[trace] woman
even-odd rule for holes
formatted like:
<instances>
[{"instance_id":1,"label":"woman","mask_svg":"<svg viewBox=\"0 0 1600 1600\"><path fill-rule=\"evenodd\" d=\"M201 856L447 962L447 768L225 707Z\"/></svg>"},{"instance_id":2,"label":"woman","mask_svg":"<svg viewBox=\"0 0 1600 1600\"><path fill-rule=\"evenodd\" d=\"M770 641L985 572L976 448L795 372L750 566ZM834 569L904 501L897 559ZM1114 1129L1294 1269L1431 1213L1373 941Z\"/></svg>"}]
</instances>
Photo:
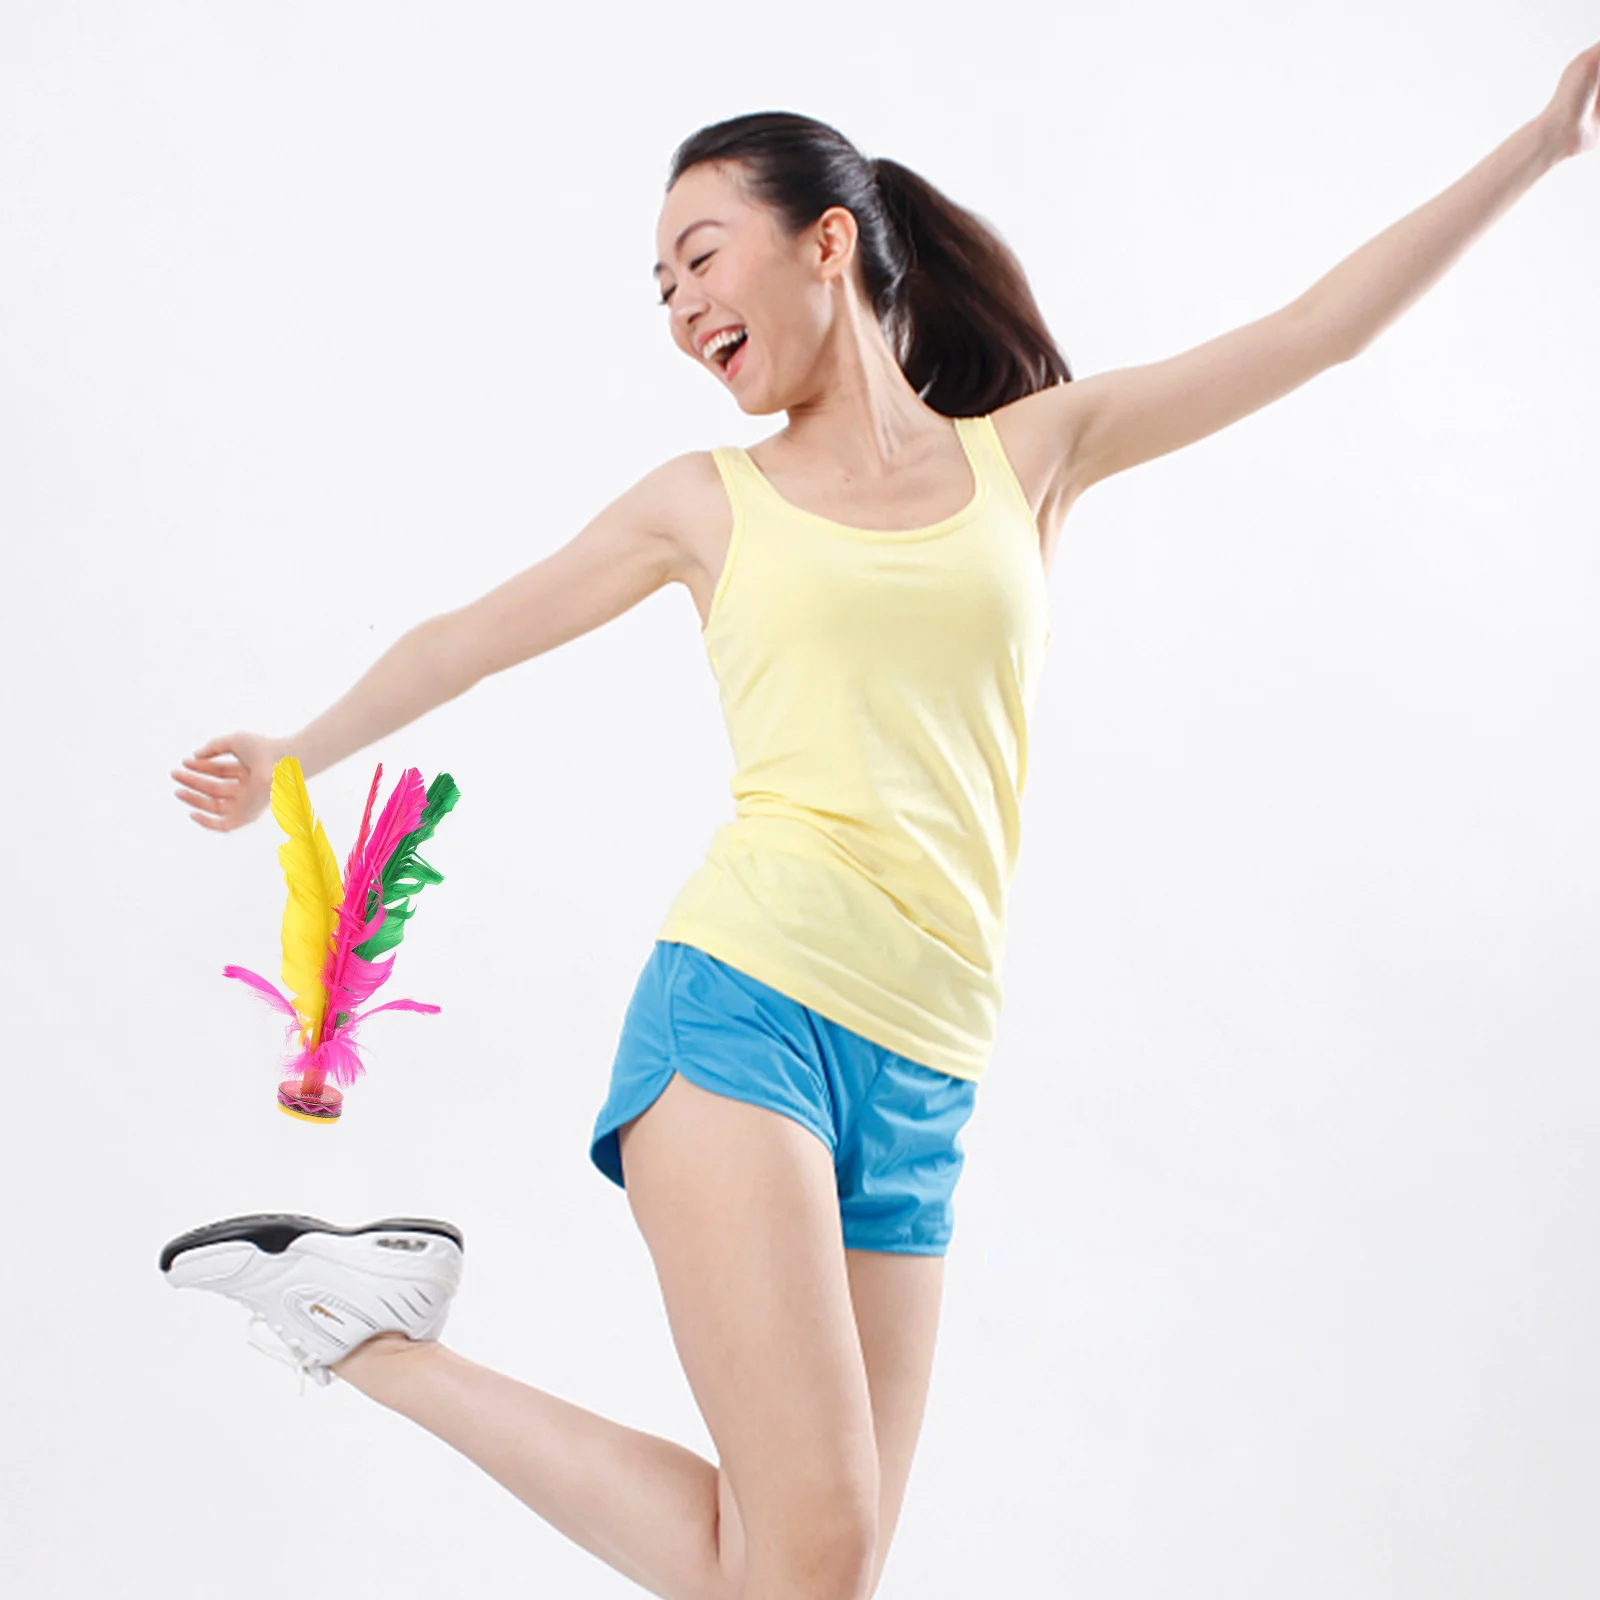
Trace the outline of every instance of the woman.
<instances>
[{"instance_id":1,"label":"woman","mask_svg":"<svg viewBox=\"0 0 1600 1600\"><path fill-rule=\"evenodd\" d=\"M1600 45L1569 66L1549 106L1450 188L1367 244L1283 309L1166 361L1073 382L1014 259L992 231L900 165L866 159L834 129L797 115L753 114L700 130L676 152L658 225L656 274L675 343L754 415L787 414L787 425L752 449L687 453L651 471L561 549L471 605L415 627L337 704L292 739L215 738L173 774L197 824L228 831L260 814L279 755L316 773L495 673L600 627L672 580L694 597L737 757L737 813L673 904L630 1003L591 1155L625 1191L655 1264L677 1348L720 1457L717 1464L476 1365L437 1341L460 1268L459 1235L446 1223L396 1218L349 1230L301 1217L231 1219L171 1242L161 1258L170 1280L234 1295L283 1338L304 1373L338 1377L446 1439L567 1535L657 1595L856 1600L874 1593L902 1503L927 1392L963 1125L996 1028L1006 889L1016 860L1030 709L1050 631L1044 580L1070 507L1092 483L1215 432L1362 350L1550 165L1595 144Z\"/></svg>"}]
</instances>

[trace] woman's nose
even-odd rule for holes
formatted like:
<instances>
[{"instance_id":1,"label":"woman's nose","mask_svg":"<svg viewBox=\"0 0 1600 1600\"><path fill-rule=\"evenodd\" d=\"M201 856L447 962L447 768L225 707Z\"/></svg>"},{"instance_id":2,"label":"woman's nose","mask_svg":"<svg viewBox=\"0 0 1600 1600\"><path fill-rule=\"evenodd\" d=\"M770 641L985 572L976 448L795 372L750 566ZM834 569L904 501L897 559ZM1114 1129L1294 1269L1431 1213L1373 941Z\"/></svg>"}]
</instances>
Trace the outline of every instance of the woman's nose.
<instances>
[{"instance_id":1,"label":"woman's nose","mask_svg":"<svg viewBox=\"0 0 1600 1600\"><path fill-rule=\"evenodd\" d=\"M686 337L692 341L697 329L707 326L706 318L707 304L705 297L685 292L686 286L680 286L679 292L674 298L674 310Z\"/></svg>"}]
</instances>

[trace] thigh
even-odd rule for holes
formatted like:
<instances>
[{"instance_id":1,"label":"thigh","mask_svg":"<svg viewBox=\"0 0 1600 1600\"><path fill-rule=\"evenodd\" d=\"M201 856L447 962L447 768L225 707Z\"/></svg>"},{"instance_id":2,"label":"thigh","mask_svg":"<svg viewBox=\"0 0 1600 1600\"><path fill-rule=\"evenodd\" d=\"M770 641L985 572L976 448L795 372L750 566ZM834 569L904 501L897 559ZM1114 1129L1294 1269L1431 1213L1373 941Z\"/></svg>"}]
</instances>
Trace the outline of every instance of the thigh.
<instances>
[{"instance_id":1,"label":"thigh","mask_svg":"<svg viewBox=\"0 0 1600 1600\"><path fill-rule=\"evenodd\" d=\"M737 1561L836 1543L847 1560L850 1541L872 1536L878 1509L879 1475L873 1404L852 1298L854 1283L846 1263L831 1152L820 1138L789 1116L705 1090L677 1074L647 1111L619 1131L629 1202L653 1258L675 1344L737 1503Z\"/></svg>"},{"instance_id":2,"label":"thigh","mask_svg":"<svg viewBox=\"0 0 1600 1600\"><path fill-rule=\"evenodd\" d=\"M846 1254L855 1318L869 1384L880 1475L876 1571L881 1572L902 1507L926 1405L942 1300L944 1257L850 1249Z\"/></svg>"},{"instance_id":3,"label":"thigh","mask_svg":"<svg viewBox=\"0 0 1600 1600\"><path fill-rule=\"evenodd\" d=\"M871 1592L875 1592L900 1518L927 1400L942 1299L944 1261L941 1257L858 1250L845 1251L854 1313L867 1377L879 1471L877 1531ZM725 1555L735 1570L742 1559L743 1533L738 1505L725 1473L719 1476L719 1510Z\"/></svg>"}]
</instances>

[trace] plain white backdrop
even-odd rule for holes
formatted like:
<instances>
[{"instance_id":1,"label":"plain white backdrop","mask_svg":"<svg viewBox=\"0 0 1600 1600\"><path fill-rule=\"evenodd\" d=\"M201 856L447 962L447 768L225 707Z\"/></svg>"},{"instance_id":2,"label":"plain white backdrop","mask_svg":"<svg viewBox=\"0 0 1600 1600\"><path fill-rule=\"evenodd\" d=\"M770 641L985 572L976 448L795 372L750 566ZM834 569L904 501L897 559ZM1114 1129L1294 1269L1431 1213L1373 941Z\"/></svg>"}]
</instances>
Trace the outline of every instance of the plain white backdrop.
<instances>
[{"instance_id":1,"label":"plain white backdrop","mask_svg":"<svg viewBox=\"0 0 1600 1600\"><path fill-rule=\"evenodd\" d=\"M697 126L750 109L799 109L912 166L991 221L1017 251L1075 376L1164 357L1269 311L1462 174L1541 108L1597 23L1578 0L1356 4L749 5L9 4L0 13L0 525L4 538L6 1079L1 1568L15 1597L638 1594L433 1437L342 1386L307 1390L244 1346L242 1308L166 1287L155 1258L170 1235L239 1210L449 1216L467 1235L467 1271L446 1339L472 1358L708 1451L624 1197L589 1165L586 1145L627 1001L665 906L731 810L729 751L689 596L674 586L600 631L496 679L310 781L341 861L376 764L454 773L463 798L426 853L446 879L423 895L388 989L444 1008L374 1021L342 1125L316 1131L275 1112L278 1019L220 969L234 961L275 976L284 891L272 818L223 836L190 822L167 772L213 733L294 731L336 699L401 632L544 557L659 460L772 432L672 347L649 273L668 155ZM969 1130L933 1395L883 1596L1055 1595L1114 1600L1577 1600L1598 1585L1600 921L1600 532L1594 467L1600 380L1600 154L1557 166L1368 352L1219 435L1096 487L1074 509L1052 579L1054 638L1037 714L999 1045Z\"/></svg>"}]
</instances>

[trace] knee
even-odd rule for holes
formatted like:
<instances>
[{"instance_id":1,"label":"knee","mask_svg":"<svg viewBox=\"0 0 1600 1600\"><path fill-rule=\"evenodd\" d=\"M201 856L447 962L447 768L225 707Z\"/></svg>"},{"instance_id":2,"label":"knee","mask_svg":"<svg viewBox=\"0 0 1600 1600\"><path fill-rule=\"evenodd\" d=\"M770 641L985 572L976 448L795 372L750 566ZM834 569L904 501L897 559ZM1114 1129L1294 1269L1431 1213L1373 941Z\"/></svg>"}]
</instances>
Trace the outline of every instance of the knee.
<instances>
[{"instance_id":1,"label":"knee","mask_svg":"<svg viewBox=\"0 0 1600 1600\"><path fill-rule=\"evenodd\" d=\"M875 1507L853 1504L819 1520L804 1546L794 1576L798 1585L796 1592L814 1600L868 1600L873 1572L878 1532Z\"/></svg>"},{"instance_id":2,"label":"knee","mask_svg":"<svg viewBox=\"0 0 1600 1600\"><path fill-rule=\"evenodd\" d=\"M875 1575L878 1525L875 1493L842 1491L835 1494L796 1501L780 1527L749 1531L745 1592L754 1595L781 1594L794 1600L869 1600Z\"/></svg>"}]
</instances>

